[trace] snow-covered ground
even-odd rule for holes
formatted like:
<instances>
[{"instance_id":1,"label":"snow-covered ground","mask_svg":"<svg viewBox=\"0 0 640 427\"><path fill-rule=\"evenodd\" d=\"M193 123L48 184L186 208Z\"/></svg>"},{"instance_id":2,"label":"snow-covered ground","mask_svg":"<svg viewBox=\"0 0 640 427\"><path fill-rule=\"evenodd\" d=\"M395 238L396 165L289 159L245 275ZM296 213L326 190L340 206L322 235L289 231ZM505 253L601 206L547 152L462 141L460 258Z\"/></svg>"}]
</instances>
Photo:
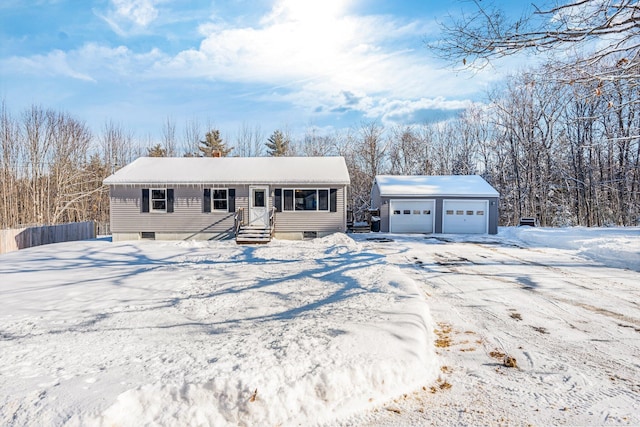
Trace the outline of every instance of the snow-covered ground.
<instances>
[{"instance_id":1,"label":"snow-covered ground","mask_svg":"<svg viewBox=\"0 0 640 427\"><path fill-rule=\"evenodd\" d=\"M107 239L42 246L0 256L0 425L413 425L640 424L640 228L585 229L505 228L496 236L340 235L305 242L276 241L264 246L238 246L231 242L145 242L111 243ZM503 365L507 355L517 360L517 368Z\"/></svg>"}]
</instances>

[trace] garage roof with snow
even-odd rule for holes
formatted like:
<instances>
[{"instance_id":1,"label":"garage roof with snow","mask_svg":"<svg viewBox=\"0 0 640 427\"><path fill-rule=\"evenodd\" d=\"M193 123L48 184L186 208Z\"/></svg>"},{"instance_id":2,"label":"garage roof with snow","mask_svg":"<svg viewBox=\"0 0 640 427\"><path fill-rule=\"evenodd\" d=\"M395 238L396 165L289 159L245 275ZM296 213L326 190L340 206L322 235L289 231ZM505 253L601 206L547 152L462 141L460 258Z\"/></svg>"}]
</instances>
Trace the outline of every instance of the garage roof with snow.
<instances>
[{"instance_id":1,"label":"garage roof with snow","mask_svg":"<svg viewBox=\"0 0 640 427\"><path fill-rule=\"evenodd\" d=\"M499 193L487 182L481 176L475 175L457 175L427 176L423 175L417 176L402 176L378 175L375 180L380 192L380 196L385 197L411 197L440 196L447 197L451 196L470 197L498 197Z\"/></svg>"},{"instance_id":2,"label":"garage roof with snow","mask_svg":"<svg viewBox=\"0 0 640 427\"><path fill-rule=\"evenodd\" d=\"M233 157L207 158L185 157L178 158L166 157L141 157L116 172L102 182L107 185L164 184L268 184L272 183L287 184L337 184L348 185L350 180L345 161L343 157Z\"/></svg>"}]
</instances>

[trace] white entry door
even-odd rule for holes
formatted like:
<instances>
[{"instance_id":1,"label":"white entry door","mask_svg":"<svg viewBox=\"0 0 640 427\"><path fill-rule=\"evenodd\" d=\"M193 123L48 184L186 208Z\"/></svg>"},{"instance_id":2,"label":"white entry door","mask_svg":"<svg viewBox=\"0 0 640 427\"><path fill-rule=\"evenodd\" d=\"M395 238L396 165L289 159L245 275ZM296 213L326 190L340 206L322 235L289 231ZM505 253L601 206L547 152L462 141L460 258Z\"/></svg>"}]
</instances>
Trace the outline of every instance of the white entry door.
<instances>
[{"instance_id":1,"label":"white entry door","mask_svg":"<svg viewBox=\"0 0 640 427\"><path fill-rule=\"evenodd\" d=\"M432 200L392 200L390 203L390 210L389 214L390 220L390 232L395 233L432 233L435 215L435 202Z\"/></svg>"},{"instance_id":2,"label":"white entry door","mask_svg":"<svg viewBox=\"0 0 640 427\"><path fill-rule=\"evenodd\" d=\"M269 205L268 201L269 197L269 186L249 186L249 225L263 226L266 227L269 223Z\"/></svg>"},{"instance_id":3,"label":"white entry door","mask_svg":"<svg viewBox=\"0 0 640 427\"><path fill-rule=\"evenodd\" d=\"M488 201L482 200L444 200L443 205L443 233L454 233L465 234L469 233L482 234L487 233L488 229Z\"/></svg>"}]
</instances>

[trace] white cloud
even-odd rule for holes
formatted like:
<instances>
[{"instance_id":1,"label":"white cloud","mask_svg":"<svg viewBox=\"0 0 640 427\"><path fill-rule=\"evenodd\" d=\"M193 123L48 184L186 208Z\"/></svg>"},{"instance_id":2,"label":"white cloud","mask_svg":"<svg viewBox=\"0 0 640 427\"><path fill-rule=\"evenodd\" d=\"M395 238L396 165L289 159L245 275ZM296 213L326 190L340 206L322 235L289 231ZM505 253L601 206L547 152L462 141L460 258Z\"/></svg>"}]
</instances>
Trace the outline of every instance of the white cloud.
<instances>
[{"instance_id":1,"label":"white cloud","mask_svg":"<svg viewBox=\"0 0 640 427\"><path fill-rule=\"evenodd\" d=\"M157 18L158 12L155 7L153 0L112 0L114 6L117 14L124 19L128 19L137 25L143 27L147 26Z\"/></svg>"},{"instance_id":2,"label":"white cloud","mask_svg":"<svg viewBox=\"0 0 640 427\"><path fill-rule=\"evenodd\" d=\"M7 69L11 69L13 72L18 71L22 74L30 74L56 76L62 76L85 81L96 82L90 75L77 70L68 62L66 53L59 50L55 50L46 55L34 55L30 57L12 57L5 60L1 61Z\"/></svg>"},{"instance_id":3,"label":"white cloud","mask_svg":"<svg viewBox=\"0 0 640 427\"><path fill-rule=\"evenodd\" d=\"M254 26L237 27L219 22L201 25L199 29L204 38L198 49L185 50L167 61L155 65L155 74L177 77L209 78L213 80L266 85L272 88L263 93L264 98L284 100L308 111L338 111L357 110L368 116L379 114L391 116L382 106L384 100L410 100L405 108L427 108L428 100L441 100L443 96L459 97L472 94L479 80L493 78L489 75L475 75L474 81L462 78L453 84L450 70L438 68L430 59L421 41L430 24L410 21L400 21L390 16L356 16L349 13L349 0L278 0L270 12ZM343 93L359 94L361 102L348 106ZM442 101L431 103L433 108L440 108Z\"/></svg>"},{"instance_id":4,"label":"white cloud","mask_svg":"<svg viewBox=\"0 0 640 427\"><path fill-rule=\"evenodd\" d=\"M7 69L17 70L26 74L70 77L74 79L93 82L104 80L120 79L124 77L131 79L146 77L144 70L148 69L155 63L165 56L157 49L153 49L146 53L136 54L123 45L114 48L89 42L78 49L66 52L55 50L46 55L35 55L28 57L12 57L0 62Z\"/></svg>"},{"instance_id":5,"label":"white cloud","mask_svg":"<svg viewBox=\"0 0 640 427\"><path fill-rule=\"evenodd\" d=\"M270 11L252 25L235 25L217 15L198 27L202 40L199 46L170 56L156 48L140 54L124 46L112 47L87 42L82 48L67 52L56 51L48 55L12 59L33 72L46 72L89 81L158 79L189 80L205 79L226 83L248 84L246 96L256 100L281 101L293 105L303 115L356 111L366 117L391 122L416 119L427 110L452 111L463 107L464 101L448 101L444 98L466 98L477 91L479 81L487 82L496 77L496 72L478 73L473 80L452 76L450 71L434 65L422 43L422 38L430 24L384 16L358 16L349 12L350 0L278 0ZM162 0L112 0L112 8L104 18L116 29L125 33L124 26L144 27L152 24L159 14L156 7Z\"/></svg>"},{"instance_id":6,"label":"white cloud","mask_svg":"<svg viewBox=\"0 0 640 427\"><path fill-rule=\"evenodd\" d=\"M94 13L108 23L113 31L122 36L126 36L140 32L144 30L158 18L159 13L156 5L159 0L111 0L111 7L105 14L94 10Z\"/></svg>"}]
</instances>

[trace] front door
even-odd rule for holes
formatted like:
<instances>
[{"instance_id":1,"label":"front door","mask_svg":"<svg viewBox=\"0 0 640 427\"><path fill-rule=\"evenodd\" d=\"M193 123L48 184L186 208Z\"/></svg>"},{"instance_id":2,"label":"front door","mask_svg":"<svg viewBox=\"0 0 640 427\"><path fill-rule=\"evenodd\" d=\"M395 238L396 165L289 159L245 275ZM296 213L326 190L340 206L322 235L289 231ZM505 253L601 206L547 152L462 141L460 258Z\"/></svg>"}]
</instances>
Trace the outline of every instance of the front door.
<instances>
[{"instance_id":1,"label":"front door","mask_svg":"<svg viewBox=\"0 0 640 427\"><path fill-rule=\"evenodd\" d=\"M268 200L269 190L269 186L250 186L249 189L250 194L249 203L249 224L252 225L268 227L269 223L269 205Z\"/></svg>"}]
</instances>

